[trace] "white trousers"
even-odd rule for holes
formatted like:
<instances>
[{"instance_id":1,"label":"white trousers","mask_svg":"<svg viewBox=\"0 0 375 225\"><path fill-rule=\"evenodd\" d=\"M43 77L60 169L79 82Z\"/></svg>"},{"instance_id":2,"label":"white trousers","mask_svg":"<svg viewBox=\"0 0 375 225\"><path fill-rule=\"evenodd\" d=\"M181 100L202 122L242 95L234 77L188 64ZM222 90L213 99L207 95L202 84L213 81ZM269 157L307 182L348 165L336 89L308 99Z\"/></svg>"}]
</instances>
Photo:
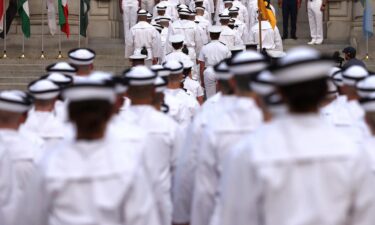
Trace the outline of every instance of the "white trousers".
<instances>
[{"instance_id":1,"label":"white trousers","mask_svg":"<svg viewBox=\"0 0 375 225\"><path fill-rule=\"evenodd\" d=\"M153 13L153 9L155 5L155 1L153 0L141 0L141 8L146 10L151 13Z\"/></svg>"},{"instance_id":2,"label":"white trousers","mask_svg":"<svg viewBox=\"0 0 375 225\"><path fill-rule=\"evenodd\" d=\"M125 1L122 1L123 17L124 33L124 37L125 47L126 48L126 43L129 38L129 32L131 28L131 27L135 25L137 21L137 17L138 5L133 3L134 4L125 3ZM125 54L126 56L126 52L127 52L125 48ZM131 56L134 53L130 53Z\"/></svg>"},{"instance_id":3,"label":"white trousers","mask_svg":"<svg viewBox=\"0 0 375 225\"><path fill-rule=\"evenodd\" d=\"M312 40L316 41L317 42L322 42L323 40L323 12L320 10L322 5L322 0L307 0L308 2L308 15L310 30Z\"/></svg>"},{"instance_id":4,"label":"white trousers","mask_svg":"<svg viewBox=\"0 0 375 225\"><path fill-rule=\"evenodd\" d=\"M205 90L207 99L216 94L216 78L215 73L212 67L208 67L204 70L203 74L205 87Z\"/></svg>"}]
</instances>

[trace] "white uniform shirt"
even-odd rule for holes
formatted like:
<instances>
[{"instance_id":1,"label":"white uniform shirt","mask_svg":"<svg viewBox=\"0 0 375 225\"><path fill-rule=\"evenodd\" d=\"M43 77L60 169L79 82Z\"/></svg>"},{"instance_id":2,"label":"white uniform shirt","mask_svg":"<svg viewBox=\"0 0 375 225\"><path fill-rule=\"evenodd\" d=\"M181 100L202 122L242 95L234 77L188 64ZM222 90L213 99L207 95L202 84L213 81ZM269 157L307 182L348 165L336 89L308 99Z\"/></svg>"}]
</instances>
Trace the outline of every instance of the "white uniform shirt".
<instances>
[{"instance_id":1,"label":"white uniform shirt","mask_svg":"<svg viewBox=\"0 0 375 225\"><path fill-rule=\"evenodd\" d=\"M168 89L164 91L165 97L165 102L169 107L170 111L169 109L168 115L175 119L178 123L184 127L188 125L192 119L199 108L199 104L196 99L192 96L188 96L190 95L182 89Z\"/></svg>"},{"instance_id":2,"label":"white uniform shirt","mask_svg":"<svg viewBox=\"0 0 375 225\"><path fill-rule=\"evenodd\" d=\"M191 77L186 77L184 83L184 88L191 92L195 98L200 97L204 95L203 89L198 81L198 80L190 78Z\"/></svg>"},{"instance_id":3,"label":"white uniform shirt","mask_svg":"<svg viewBox=\"0 0 375 225\"><path fill-rule=\"evenodd\" d=\"M227 45L229 49L230 49L236 46L243 45L243 42L238 31L234 30L233 30L227 26L222 26L222 29L219 40Z\"/></svg>"},{"instance_id":4,"label":"white uniform shirt","mask_svg":"<svg viewBox=\"0 0 375 225\"><path fill-rule=\"evenodd\" d=\"M151 187L143 166L141 158L142 152L141 146L131 140L119 142L110 141L105 140L67 142L51 153L44 161L38 178L35 182L25 202L24 217L25 223L19 224L38 225L46 225L87 224L94 225L111 224L115 225L128 224L146 225L151 224L160 224L157 209Z\"/></svg>"},{"instance_id":5,"label":"white uniform shirt","mask_svg":"<svg viewBox=\"0 0 375 225\"><path fill-rule=\"evenodd\" d=\"M166 13L165 11L165 16L170 17L172 20L173 21L177 20L178 16L178 15L177 11L175 7L176 5L171 3L170 1L160 1L159 3L154 6L153 11L153 15L158 15L157 10L157 6L167 6Z\"/></svg>"},{"instance_id":6,"label":"white uniform shirt","mask_svg":"<svg viewBox=\"0 0 375 225\"><path fill-rule=\"evenodd\" d=\"M183 54L182 49L177 49L179 50L174 50L166 55L165 57L165 61L174 60L176 60L182 62L189 60L190 60L190 57L184 53Z\"/></svg>"},{"instance_id":7,"label":"white uniform shirt","mask_svg":"<svg viewBox=\"0 0 375 225\"><path fill-rule=\"evenodd\" d=\"M369 225L374 223L375 217L375 207L374 178L370 171L368 161L363 158L363 151L352 141L339 133L333 128L325 124L318 115L310 114L306 115L288 115L260 128L257 132L237 145L233 150L225 165L221 182L220 196L211 225L235 225L261 224L270 224L287 225L291 224L308 225L313 224L328 225Z\"/></svg>"},{"instance_id":8,"label":"white uniform shirt","mask_svg":"<svg viewBox=\"0 0 375 225\"><path fill-rule=\"evenodd\" d=\"M238 19L235 19L235 21L234 25L236 26L235 31L236 29L243 42L244 43L248 43L249 41L249 34L247 26L244 22Z\"/></svg>"},{"instance_id":9,"label":"white uniform shirt","mask_svg":"<svg viewBox=\"0 0 375 225\"><path fill-rule=\"evenodd\" d=\"M282 40L278 29L276 26L273 30L271 24L267 21L262 21L262 48L273 50L283 51L283 50ZM252 28L251 33L250 42L255 43L259 45L259 23L256 23Z\"/></svg>"},{"instance_id":10,"label":"white uniform shirt","mask_svg":"<svg viewBox=\"0 0 375 225\"><path fill-rule=\"evenodd\" d=\"M227 45L224 43L217 40L213 40L207 44L203 46L198 58L199 61L205 62L205 66L208 67L213 66L220 62L221 61L226 58L230 58L231 57L231 53Z\"/></svg>"},{"instance_id":11,"label":"white uniform shirt","mask_svg":"<svg viewBox=\"0 0 375 225\"><path fill-rule=\"evenodd\" d=\"M128 57L132 55L133 54L135 50L140 51L145 46L148 52L148 56L147 60L149 60L156 57L159 57L158 53L160 52L159 49L161 41L160 40L160 35L159 35L157 30L150 24L146 22L142 21L140 21L130 29L130 37L127 43L129 51L128 50L127 55Z\"/></svg>"},{"instance_id":12,"label":"white uniform shirt","mask_svg":"<svg viewBox=\"0 0 375 225\"><path fill-rule=\"evenodd\" d=\"M172 23L170 35L174 35L179 34L184 36L184 44L188 47L189 51L189 55L192 60L196 60L196 55L200 50L203 44L202 45L202 40L199 34L199 32L197 26L194 21L187 20L183 20L179 19Z\"/></svg>"},{"instance_id":13,"label":"white uniform shirt","mask_svg":"<svg viewBox=\"0 0 375 225\"><path fill-rule=\"evenodd\" d=\"M195 176L192 210L191 220L190 224L195 225L204 225L209 223L215 207L215 199L219 194L219 182L223 171L222 167L227 155L233 147L234 144L240 141L249 134L255 131L263 122L263 114L252 98L242 97L232 97L224 97L219 105L223 108L216 115L210 118L201 138L201 146L198 155L198 160Z\"/></svg>"},{"instance_id":14,"label":"white uniform shirt","mask_svg":"<svg viewBox=\"0 0 375 225\"><path fill-rule=\"evenodd\" d=\"M147 133L145 142L147 146L144 155L147 170L152 182L152 187L155 192L157 202L161 212L162 224L171 224L172 216L172 198L171 200L172 177L176 164L177 153L180 143L180 131L177 123L166 115L156 110L152 106L144 105L132 105L127 110L120 113L120 119L119 124L136 126L138 127Z\"/></svg>"}]
</instances>

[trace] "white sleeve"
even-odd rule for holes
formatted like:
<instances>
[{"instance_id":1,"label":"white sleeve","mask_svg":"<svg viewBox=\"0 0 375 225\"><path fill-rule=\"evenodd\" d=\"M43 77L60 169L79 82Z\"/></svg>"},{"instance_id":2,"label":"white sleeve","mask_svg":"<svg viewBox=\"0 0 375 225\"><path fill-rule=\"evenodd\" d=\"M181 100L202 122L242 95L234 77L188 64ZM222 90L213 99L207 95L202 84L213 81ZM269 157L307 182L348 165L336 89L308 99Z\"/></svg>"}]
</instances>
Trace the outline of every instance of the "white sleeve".
<instances>
[{"instance_id":1,"label":"white sleeve","mask_svg":"<svg viewBox=\"0 0 375 225\"><path fill-rule=\"evenodd\" d=\"M161 56L161 40L160 35L156 29L155 30L153 33L153 37L152 48L153 58L160 58Z\"/></svg>"},{"instance_id":2,"label":"white sleeve","mask_svg":"<svg viewBox=\"0 0 375 225\"><path fill-rule=\"evenodd\" d=\"M197 97L200 97L204 95L204 92L202 87L197 80L197 85L198 83L197 88Z\"/></svg>"},{"instance_id":3,"label":"white sleeve","mask_svg":"<svg viewBox=\"0 0 375 225\"><path fill-rule=\"evenodd\" d=\"M130 35L129 33L128 37L126 41L125 50L125 55L128 59L132 54L133 56L134 50L134 33L133 29L130 29Z\"/></svg>"},{"instance_id":4,"label":"white sleeve","mask_svg":"<svg viewBox=\"0 0 375 225\"><path fill-rule=\"evenodd\" d=\"M260 219L258 218L260 214L258 205L260 201L262 187L257 176L256 171L253 167L250 162L249 146L246 142L246 145L243 144L231 150L227 162L224 163L222 178L220 182L220 194L210 225L232 225L234 224L239 225L258 225Z\"/></svg>"},{"instance_id":5,"label":"white sleeve","mask_svg":"<svg viewBox=\"0 0 375 225\"><path fill-rule=\"evenodd\" d=\"M375 186L374 175L371 171L369 163L365 155L359 157L360 158L354 166L353 164L353 169L351 171L353 172L352 176L353 180L350 182L353 186L352 200L353 198L350 221L348 224L353 225L370 225L374 224L375 218L375 195L374 188Z\"/></svg>"},{"instance_id":6,"label":"white sleeve","mask_svg":"<svg viewBox=\"0 0 375 225\"><path fill-rule=\"evenodd\" d=\"M204 62L205 62L205 60L204 47L202 47L201 51L199 53L198 60Z\"/></svg>"},{"instance_id":7,"label":"white sleeve","mask_svg":"<svg viewBox=\"0 0 375 225\"><path fill-rule=\"evenodd\" d=\"M191 217L191 225L205 225L209 224L211 218L215 207L215 197L219 184L219 180L218 173L216 170L217 157L214 151L216 150L215 145L216 142L213 134L211 131L207 131L202 137L202 142L201 147L199 151L197 168L196 169L193 195L193 199Z\"/></svg>"},{"instance_id":8,"label":"white sleeve","mask_svg":"<svg viewBox=\"0 0 375 225\"><path fill-rule=\"evenodd\" d=\"M161 225L159 211L155 201L155 197L153 194L150 183L147 177L143 168L139 168L134 176L134 179L126 199L125 200L123 209L124 217L126 222L123 224L142 225Z\"/></svg>"}]
</instances>

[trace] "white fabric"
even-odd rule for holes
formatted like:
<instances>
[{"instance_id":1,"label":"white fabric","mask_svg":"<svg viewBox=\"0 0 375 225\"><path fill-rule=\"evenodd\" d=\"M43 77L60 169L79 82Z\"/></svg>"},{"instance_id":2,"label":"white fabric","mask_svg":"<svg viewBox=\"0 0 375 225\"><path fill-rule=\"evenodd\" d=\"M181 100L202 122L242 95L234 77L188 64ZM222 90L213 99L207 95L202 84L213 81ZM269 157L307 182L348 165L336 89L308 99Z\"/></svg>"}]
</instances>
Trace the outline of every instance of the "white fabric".
<instances>
[{"instance_id":1,"label":"white fabric","mask_svg":"<svg viewBox=\"0 0 375 225\"><path fill-rule=\"evenodd\" d=\"M310 32L312 40L316 43L321 43L323 40L323 12L321 11L322 1L323 0L308 0L307 3L308 17L310 29Z\"/></svg>"},{"instance_id":2,"label":"white fabric","mask_svg":"<svg viewBox=\"0 0 375 225\"><path fill-rule=\"evenodd\" d=\"M130 124L138 127L147 133L146 138L147 145L144 155L147 170L150 175L150 178L152 182L152 188L155 193L157 203L161 211L162 224L171 224L172 220L172 198L171 200L172 177L176 164L177 152L180 144L179 140L180 136L179 132L178 124L166 115L156 110L151 106L143 105L134 105L129 107L126 111L122 111L120 114L121 121L118 121L123 124Z\"/></svg>"},{"instance_id":3,"label":"white fabric","mask_svg":"<svg viewBox=\"0 0 375 225\"><path fill-rule=\"evenodd\" d=\"M39 225L88 224L92 225L111 224L115 225L126 224L142 225L151 224L160 224L158 216L158 210L155 204L154 197L141 160L142 148L130 140L118 142L103 140L67 142L53 151L44 161L39 174L25 200L23 214L23 221L18 224Z\"/></svg>"},{"instance_id":4,"label":"white fabric","mask_svg":"<svg viewBox=\"0 0 375 225\"><path fill-rule=\"evenodd\" d=\"M169 17L174 21L178 18L178 14L176 9L175 7L176 5L170 1L161 1L156 5L154 6L153 11L153 15L158 15L157 10L157 6L167 6L166 13L165 11L165 16Z\"/></svg>"},{"instance_id":5,"label":"white fabric","mask_svg":"<svg viewBox=\"0 0 375 225\"><path fill-rule=\"evenodd\" d=\"M203 75L204 80L206 97L209 98L214 95L216 94L217 84L217 78L214 71L213 67L208 67L204 70Z\"/></svg>"},{"instance_id":6,"label":"white fabric","mask_svg":"<svg viewBox=\"0 0 375 225\"><path fill-rule=\"evenodd\" d=\"M242 40L239 32L235 30L233 30L227 26L222 26L222 32L221 32L219 40L225 44L226 44L229 49L230 49L236 46L243 45L243 41Z\"/></svg>"},{"instance_id":7,"label":"white fabric","mask_svg":"<svg viewBox=\"0 0 375 225\"><path fill-rule=\"evenodd\" d=\"M215 200L219 195L219 183L223 169L223 165L226 158L232 149L234 144L253 132L263 123L263 115L253 99L242 97L234 97L230 98L226 98L230 101L221 101L222 110L213 117L209 119L208 124L203 134L201 145L198 155L198 160L195 176L192 210L191 220L190 225L205 225L209 223L215 207Z\"/></svg>"},{"instance_id":8,"label":"white fabric","mask_svg":"<svg viewBox=\"0 0 375 225\"><path fill-rule=\"evenodd\" d=\"M150 59L155 58L159 57L158 53L160 52L159 49L161 41L160 39L160 35L156 29L153 26L146 22L142 21L140 21L130 29L130 33L126 48L127 52L126 54L128 57L133 54L134 51L139 51L144 47L146 47L148 54L147 60L152 60Z\"/></svg>"},{"instance_id":9,"label":"white fabric","mask_svg":"<svg viewBox=\"0 0 375 225\"><path fill-rule=\"evenodd\" d=\"M184 36L184 44L188 47L191 60L195 61L197 56L196 55L200 50L202 46L203 45L202 40L199 34L198 28L194 21L186 20L176 20L176 21L172 23L170 36L171 35L180 34Z\"/></svg>"},{"instance_id":10,"label":"white fabric","mask_svg":"<svg viewBox=\"0 0 375 225\"><path fill-rule=\"evenodd\" d=\"M262 48L264 48L268 50L274 50L283 51L283 46L282 41L279 30L278 30L277 26L273 29L272 30L271 24L267 21L262 21ZM256 23L252 28L251 36L250 38L250 42L258 44L258 49L259 47L259 23Z\"/></svg>"},{"instance_id":11,"label":"white fabric","mask_svg":"<svg viewBox=\"0 0 375 225\"><path fill-rule=\"evenodd\" d=\"M205 66L208 67L213 66L220 62L221 61L226 58L230 58L231 57L231 53L227 45L216 40L214 40L209 43L203 46L198 58L199 61L205 62Z\"/></svg>"},{"instance_id":12,"label":"white fabric","mask_svg":"<svg viewBox=\"0 0 375 225\"><path fill-rule=\"evenodd\" d=\"M203 89L198 81L189 77L186 77L184 83L184 88L188 90L193 94L195 98L200 97L204 95Z\"/></svg>"},{"instance_id":13,"label":"white fabric","mask_svg":"<svg viewBox=\"0 0 375 225\"><path fill-rule=\"evenodd\" d=\"M323 123L317 114L307 115L289 115L276 120L260 129L251 137L246 138L234 148L225 165L223 177L221 181L220 196L211 225L228 225L269 224L288 225L292 224L307 225L313 224L330 225L371 225L375 219L375 195L373 188L375 184L373 174L370 173L368 161L363 157L363 151L353 141L337 133L335 129Z\"/></svg>"}]
</instances>

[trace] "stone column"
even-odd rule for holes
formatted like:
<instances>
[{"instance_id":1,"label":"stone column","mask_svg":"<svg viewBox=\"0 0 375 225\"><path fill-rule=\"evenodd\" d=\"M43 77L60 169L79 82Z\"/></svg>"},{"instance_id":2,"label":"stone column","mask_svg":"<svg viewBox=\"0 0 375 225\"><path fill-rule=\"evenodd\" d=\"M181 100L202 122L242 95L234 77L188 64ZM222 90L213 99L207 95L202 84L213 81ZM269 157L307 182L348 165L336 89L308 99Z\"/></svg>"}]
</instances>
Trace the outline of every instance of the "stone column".
<instances>
[{"instance_id":1,"label":"stone column","mask_svg":"<svg viewBox=\"0 0 375 225\"><path fill-rule=\"evenodd\" d=\"M339 41L346 42L349 40L350 34L351 25L352 17L352 1L348 0L328 0L329 6L328 14L327 29L327 39L331 41Z\"/></svg>"}]
</instances>

